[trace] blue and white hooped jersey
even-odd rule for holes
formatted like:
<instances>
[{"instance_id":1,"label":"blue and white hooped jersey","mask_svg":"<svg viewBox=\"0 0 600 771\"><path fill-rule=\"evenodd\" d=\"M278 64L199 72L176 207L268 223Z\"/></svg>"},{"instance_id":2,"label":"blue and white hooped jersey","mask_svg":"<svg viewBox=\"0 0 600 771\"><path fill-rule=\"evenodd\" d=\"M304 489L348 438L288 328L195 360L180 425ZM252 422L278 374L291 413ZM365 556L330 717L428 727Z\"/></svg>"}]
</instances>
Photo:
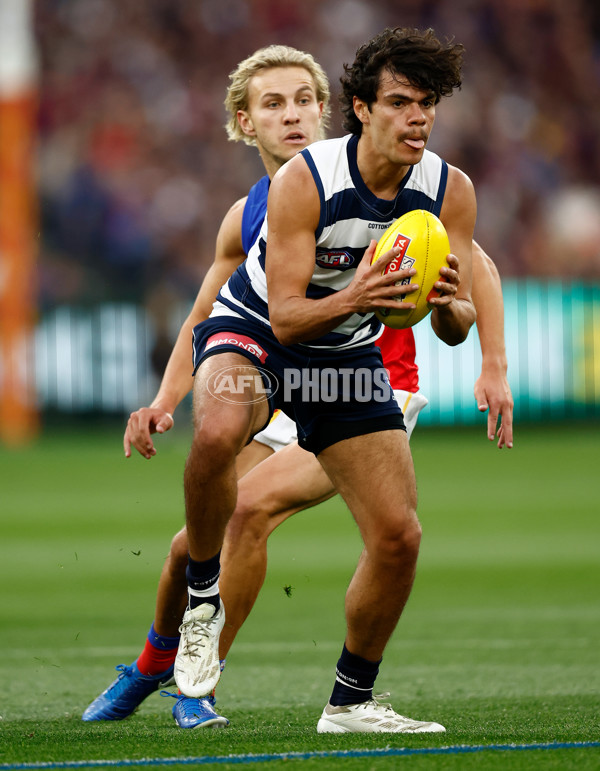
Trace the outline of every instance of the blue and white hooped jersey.
<instances>
[{"instance_id":1,"label":"blue and white hooped jersey","mask_svg":"<svg viewBox=\"0 0 600 771\"><path fill-rule=\"evenodd\" d=\"M356 157L358 137L350 135L341 138L316 142L301 152L309 167L319 194L321 205L320 219L315 234L316 241L315 268L306 292L308 298L318 299L345 288L353 279L356 268L371 240L377 239L392 222L407 212L416 209L425 209L439 216L447 183L448 166L438 155L426 150L420 162L410 168L393 200L378 199L367 187L359 174ZM234 273L220 291L212 315L235 315L269 325L265 263L268 224L266 216L259 236L248 252L248 258ZM373 314L356 313L325 335L302 345L321 350L352 348L374 342L381 333L382 326Z\"/></svg>"}]
</instances>

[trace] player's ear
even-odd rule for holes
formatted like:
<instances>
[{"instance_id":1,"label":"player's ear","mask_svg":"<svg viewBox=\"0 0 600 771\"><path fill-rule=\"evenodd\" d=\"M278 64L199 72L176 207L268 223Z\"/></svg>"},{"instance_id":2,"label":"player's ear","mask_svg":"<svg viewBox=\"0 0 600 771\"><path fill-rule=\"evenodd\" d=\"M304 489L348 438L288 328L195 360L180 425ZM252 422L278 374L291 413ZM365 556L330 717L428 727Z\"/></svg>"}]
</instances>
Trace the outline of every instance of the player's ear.
<instances>
[{"instance_id":1,"label":"player's ear","mask_svg":"<svg viewBox=\"0 0 600 771\"><path fill-rule=\"evenodd\" d=\"M365 124L369 123L370 112L367 103L355 96L353 98L353 106L355 114L361 123Z\"/></svg>"},{"instance_id":2,"label":"player's ear","mask_svg":"<svg viewBox=\"0 0 600 771\"><path fill-rule=\"evenodd\" d=\"M237 119L240 126L244 134L251 136L255 136L256 134L251 117L245 110L237 110Z\"/></svg>"}]
</instances>

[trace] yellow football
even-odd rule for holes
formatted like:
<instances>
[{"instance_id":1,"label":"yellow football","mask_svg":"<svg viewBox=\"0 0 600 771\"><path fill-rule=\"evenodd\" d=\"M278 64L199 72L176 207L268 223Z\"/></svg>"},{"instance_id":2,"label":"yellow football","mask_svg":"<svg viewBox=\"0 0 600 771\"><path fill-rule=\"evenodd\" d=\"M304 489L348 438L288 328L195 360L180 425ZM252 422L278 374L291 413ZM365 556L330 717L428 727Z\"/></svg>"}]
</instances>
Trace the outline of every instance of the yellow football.
<instances>
[{"instance_id":1,"label":"yellow football","mask_svg":"<svg viewBox=\"0 0 600 771\"><path fill-rule=\"evenodd\" d=\"M428 211L418 209L407 213L392 223L379 239L372 263L395 246L399 246L401 250L399 255L386 266L384 273L414 267L417 275L397 281L396 285L414 283L419 285L417 290L396 298L417 305L412 309L400 310L381 308L374 311L377 318L387 326L397 329L401 329L413 326L427 316L432 309L429 300L441 294L432 286L440 279L439 271L442 266L447 266L446 256L450 253L449 239L443 224L435 215Z\"/></svg>"}]
</instances>

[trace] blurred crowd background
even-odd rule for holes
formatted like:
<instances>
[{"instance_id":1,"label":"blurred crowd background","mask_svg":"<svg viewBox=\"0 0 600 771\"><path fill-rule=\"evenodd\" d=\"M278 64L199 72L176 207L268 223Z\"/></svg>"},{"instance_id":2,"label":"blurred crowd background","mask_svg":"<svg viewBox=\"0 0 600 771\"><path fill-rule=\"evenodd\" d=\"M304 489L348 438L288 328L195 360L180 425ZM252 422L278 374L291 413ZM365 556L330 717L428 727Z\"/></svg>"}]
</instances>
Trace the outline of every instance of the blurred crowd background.
<instances>
[{"instance_id":1,"label":"blurred crowd background","mask_svg":"<svg viewBox=\"0 0 600 771\"><path fill-rule=\"evenodd\" d=\"M255 149L226 141L224 99L230 71L256 48L272 43L285 43L311 52L322 64L331 79L335 116L330 136L341 133L336 99L343 63L352 61L357 47L387 26L433 27L440 37L452 37L466 46L463 90L441 103L430 147L469 174L476 186L479 208L476 236L496 262L503 277L535 276L591 279L600 277L600 3L592 0L374 0L39 0L35 7L35 28L40 57L39 174L40 216L40 307L128 300L156 309L191 302L212 259L217 227L230 205L264 173Z\"/></svg>"}]
</instances>

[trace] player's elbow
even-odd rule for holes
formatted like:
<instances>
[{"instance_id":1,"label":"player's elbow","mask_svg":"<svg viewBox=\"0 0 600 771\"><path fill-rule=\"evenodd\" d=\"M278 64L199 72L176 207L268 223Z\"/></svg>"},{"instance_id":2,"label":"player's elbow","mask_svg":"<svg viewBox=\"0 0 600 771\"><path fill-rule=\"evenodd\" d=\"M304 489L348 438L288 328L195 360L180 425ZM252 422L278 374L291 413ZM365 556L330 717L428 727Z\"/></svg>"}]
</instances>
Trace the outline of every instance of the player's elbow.
<instances>
[{"instance_id":1,"label":"player's elbow","mask_svg":"<svg viewBox=\"0 0 600 771\"><path fill-rule=\"evenodd\" d=\"M450 316L442 317L439 313L436 317L432 317L432 323L435 333L443 342L452 347L460 344L465 341L471 328L476 320L476 310L471 300L457 301L451 304L455 306Z\"/></svg>"},{"instance_id":2,"label":"player's elbow","mask_svg":"<svg viewBox=\"0 0 600 771\"><path fill-rule=\"evenodd\" d=\"M269 314L272 331L279 343L284 346L289 346L299 341L294 333L293 326L289 323L290 315L282 312L280 305L270 305L269 310Z\"/></svg>"},{"instance_id":3,"label":"player's elbow","mask_svg":"<svg viewBox=\"0 0 600 771\"><path fill-rule=\"evenodd\" d=\"M460 344L466 340L471 328L475 321L475 312L472 317L464 318L460 320L456 327L452 328L448 336L448 338L445 342L450 346L455 346Z\"/></svg>"},{"instance_id":4,"label":"player's elbow","mask_svg":"<svg viewBox=\"0 0 600 771\"><path fill-rule=\"evenodd\" d=\"M448 346L453 347L458 345L465 341L468 335L470 327L465 330L461 329L457 330L453 330L452 333L446 333L442 339Z\"/></svg>"},{"instance_id":5,"label":"player's elbow","mask_svg":"<svg viewBox=\"0 0 600 771\"><path fill-rule=\"evenodd\" d=\"M275 323L271 319L271 326L274 335L280 344L284 346L290 346L299 341L290 328L284 324Z\"/></svg>"}]
</instances>

